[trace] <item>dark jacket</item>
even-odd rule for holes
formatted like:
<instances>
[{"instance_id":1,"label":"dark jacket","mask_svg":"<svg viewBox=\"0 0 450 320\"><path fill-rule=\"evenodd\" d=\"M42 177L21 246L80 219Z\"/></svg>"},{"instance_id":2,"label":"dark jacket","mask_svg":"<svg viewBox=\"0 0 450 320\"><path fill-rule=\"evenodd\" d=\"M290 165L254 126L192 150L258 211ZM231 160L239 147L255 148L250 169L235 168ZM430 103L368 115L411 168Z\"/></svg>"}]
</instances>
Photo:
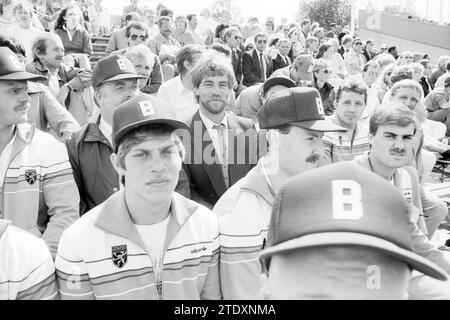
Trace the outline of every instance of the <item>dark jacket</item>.
<instances>
[{"instance_id":1,"label":"dark jacket","mask_svg":"<svg viewBox=\"0 0 450 320\"><path fill-rule=\"evenodd\" d=\"M73 175L80 194L80 216L103 202L113 194L119 190L119 177L110 160L110 155L114 152L112 146L99 129L99 123L100 117L96 122L91 122L81 128L78 132L74 133L72 137L66 144L68 150L69 158L73 171ZM186 174L182 169L176 191L186 197L190 198L189 186Z\"/></svg>"},{"instance_id":2,"label":"dark jacket","mask_svg":"<svg viewBox=\"0 0 450 320\"><path fill-rule=\"evenodd\" d=\"M157 93L163 81L162 68L160 62L159 56L155 56L155 63L152 71L150 75L150 78L145 87L141 89L141 92L148 94L153 94Z\"/></svg>"},{"instance_id":3,"label":"dark jacket","mask_svg":"<svg viewBox=\"0 0 450 320\"><path fill-rule=\"evenodd\" d=\"M274 59L273 60L273 71L275 71L282 68L289 66L291 64L291 60L288 56L284 57L287 59L287 63L283 60L282 56L278 53L276 58Z\"/></svg>"},{"instance_id":4,"label":"dark jacket","mask_svg":"<svg viewBox=\"0 0 450 320\"><path fill-rule=\"evenodd\" d=\"M430 84L427 78L428 77L423 76L422 77L419 82L421 85L424 93L424 97L426 97L432 89Z\"/></svg>"},{"instance_id":5,"label":"dark jacket","mask_svg":"<svg viewBox=\"0 0 450 320\"><path fill-rule=\"evenodd\" d=\"M338 49L337 51L342 57L343 58L344 58L344 54L349 51L347 50L346 50L344 46L341 45Z\"/></svg>"},{"instance_id":6,"label":"dark jacket","mask_svg":"<svg viewBox=\"0 0 450 320\"><path fill-rule=\"evenodd\" d=\"M333 86L328 83L325 83L323 87L319 90L317 87L316 81L313 81L313 87L315 87L319 91L321 98L325 114L326 115L328 116L333 114L335 109L334 100L335 102L335 92L333 88Z\"/></svg>"},{"instance_id":7,"label":"dark jacket","mask_svg":"<svg viewBox=\"0 0 450 320\"><path fill-rule=\"evenodd\" d=\"M60 87L72 80L80 72L84 70L82 69L72 67L68 67L62 64L61 63L58 73L58 79ZM29 63L25 66L26 71L35 74L45 76L48 80L40 81L39 82L45 84L43 85L49 86L49 71L47 67L43 65L40 61L34 61Z\"/></svg>"},{"instance_id":8,"label":"dark jacket","mask_svg":"<svg viewBox=\"0 0 450 320\"><path fill-rule=\"evenodd\" d=\"M362 53L366 60L366 62L367 62L373 59L376 55L373 51L367 51L367 50L365 47Z\"/></svg>"},{"instance_id":9,"label":"dark jacket","mask_svg":"<svg viewBox=\"0 0 450 320\"><path fill-rule=\"evenodd\" d=\"M199 202L211 208L227 190L221 166L216 157L215 150L210 136L200 116L198 110L194 115L190 124L190 129L191 137L190 141L184 141L186 148L186 171L189 178L191 190L192 200ZM259 150L258 149L258 136L251 120L240 117L228 112L228 123L229 129L234 129L228 131L229 161L228 170L229 174L229 184L231 186L246 175L257 163ZM205 160L205 156L210 156L217 161ZM238 152L235 150L240 146L245 146Z\"/></svg>"},{"instance_id":10,"label":"dark jacket","mask_svg":"<svg viewBox=\"0 0 450 320\"><path fill-rule=\"evenodd\" d=\"M256 48L252 50L244 53L242 61L243 79L243 84L248 87L260 83L265 82L261 78L261 71L260 67L259 54ZM273 72L273 67L271 58L265 53L262 53L266 63L266 78L267 80Z\"/></svg>"},{"instance_id":11,"label":"dark jacket","mask_svg":"<svg viewBox=\"0 0 450 320\"><path fill-rule=\"evenodd\" d=\"M240 84L242 81L242 72L243 74L242 67L242 58L243 54L241 50L237 49L232 49L232 63L233 69L237 83Z\"/></svg>"},{"instance_id":12,"label":"dark jacket","mask_svg":"<svg viewBox=\"0 0 450 320\"><path fill-rule=\"evenodd\" d=\"M90 34L84 29L78 28L75 32L71 40L70 40L66 30L58 29L54 30L55 34L56 34L61 38L66 54L73 54L71 53L80 54L85 54L89 56L92 54L93 50Z\"/></svg>"}]
</instances>

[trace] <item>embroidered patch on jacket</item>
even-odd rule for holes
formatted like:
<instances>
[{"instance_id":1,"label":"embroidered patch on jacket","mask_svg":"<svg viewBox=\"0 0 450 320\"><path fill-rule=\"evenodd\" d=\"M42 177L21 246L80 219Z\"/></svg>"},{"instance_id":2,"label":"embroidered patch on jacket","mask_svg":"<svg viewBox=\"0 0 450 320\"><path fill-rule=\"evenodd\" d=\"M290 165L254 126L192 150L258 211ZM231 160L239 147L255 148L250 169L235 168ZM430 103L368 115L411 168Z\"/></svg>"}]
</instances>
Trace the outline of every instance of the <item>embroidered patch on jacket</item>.
<instances>
[{"instance_id":1,"label":"embroidered patch on jacket","mask_svg":"<svg viewBox=\"0 0 450 320\"><path fill-rule=\"evenodd\" d=\"M37 178L37 173L35 169L29 169L25 171L25 178L26 182L32 185L36 182Z\"/></svg>"},{"instance_id":2,"label":"embroidered patch on jacket","mask_svg":"<svg viewBox=\"0 0 450 320\"><path fill-rule=\"evenodd\" d=\"M121 245L119 246L114 246L110 249L112 249L112 261L115 266L119 268L120 268L124 267L127 262L127 245Z\"/></svg>"}]
</instances>

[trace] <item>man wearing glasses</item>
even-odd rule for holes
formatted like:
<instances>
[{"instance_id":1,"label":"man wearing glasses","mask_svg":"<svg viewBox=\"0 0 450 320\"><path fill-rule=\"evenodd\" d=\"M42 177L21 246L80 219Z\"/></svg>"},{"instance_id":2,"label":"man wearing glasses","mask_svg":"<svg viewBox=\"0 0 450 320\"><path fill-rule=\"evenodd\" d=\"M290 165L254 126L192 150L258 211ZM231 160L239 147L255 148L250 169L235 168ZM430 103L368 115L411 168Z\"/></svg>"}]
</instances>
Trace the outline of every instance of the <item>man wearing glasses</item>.
<instances>
[{"instance_id":1,"label":"man wearing glasses","mask_svg":"<svg viewBox=\"0 0 450 320\"><path fill-rule=\"evenodd\" d=\"M112 54L123 54L127 52L129 48L133 47L139 44L146 44L149 37L149 33L148 29L145 24L144 24L140 22L133 22L133 23L126 27L126 34L125 34L127 41L128 47L113 52Z\"/></svg>"},{"instance_id":2,"label":"man wearing glasses","mask_svg":"<svg viewBox=\"0 0 450 320\"><path fill-rule=\"evenodd\" d=\"M230 27L224 30L223 37L225 41L225 45L229 47L232 52L231 56L233 69L235 76L236 81L234 91L240 92L239 87L242 81L242 52L239 48L242 38L241 33L239 29L235 27Z\"/></svg>"},{"instance_id":3,"label":"man wearing glasses","mask_svg":"<svg viewBox=\"0 0 450 320\"><path fill-rule=\"evenodd\" d=\"M361 38L355 38L352 43L352 47L349 52L344 54L344 61L350 78L357 80L362 80L363 67L365 63L365 59L362 54L363 44Z\"/></svg>"},{"instance_id":4,"label":"man wearing glasses","mask_svg":"<svg viewBox=\"0 0 450 320\"><path fill-rule=\"evenodd\" d=\"M258 83L263 83L266 79L270 77L273 67L272 61L268 54L264 52L267 47L267 35L264 33L257 33L254 38L255 42L255 48L250 51L243 54L242 64L243 74L243 84L248 87L252 86Z\"/></svg>"}]
</instances>

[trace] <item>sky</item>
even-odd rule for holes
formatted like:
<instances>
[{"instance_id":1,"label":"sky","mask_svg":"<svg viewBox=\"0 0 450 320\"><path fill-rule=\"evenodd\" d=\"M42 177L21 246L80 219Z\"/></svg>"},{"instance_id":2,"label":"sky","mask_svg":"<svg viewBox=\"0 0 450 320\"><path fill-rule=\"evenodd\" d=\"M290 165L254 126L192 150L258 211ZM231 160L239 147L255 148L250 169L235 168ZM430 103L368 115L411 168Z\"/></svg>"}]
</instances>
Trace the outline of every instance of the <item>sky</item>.
<instances>
[{"instance_id":1,"label":"sky","mask_svg":"<svg viewBox=\"0 0 450 320\"><path fill-rule=\"evenodd\" d=\"M234 3L239 7L244 18L246 20L251 16L256 16L264 21L269 15L274 17L277 24L285 16L289 22L293 20L298 9L300 0L234 0ZM155 8L158 3L162 2L177 13L182 14L196 13L199 14L202 9L211 6L212 0L139 0L139 5L143 6L146 5L150 7ZM121 14L124 7L130 4L130 0L103 0L103 4L107 7L112 14ZM354 0L357 6L364 8L369 1L378 9L382 9L384 5L389 4L403 3L407 0ZM414 0L409 0L414 2L414 6L419 15L425 16L427 0ZM440 0L428 0L428 3L430 3L430 15L437 20L439 15L439 6ZM450 14L450 1L444 0L445 12Z\"/></svg>"}]
</instances>

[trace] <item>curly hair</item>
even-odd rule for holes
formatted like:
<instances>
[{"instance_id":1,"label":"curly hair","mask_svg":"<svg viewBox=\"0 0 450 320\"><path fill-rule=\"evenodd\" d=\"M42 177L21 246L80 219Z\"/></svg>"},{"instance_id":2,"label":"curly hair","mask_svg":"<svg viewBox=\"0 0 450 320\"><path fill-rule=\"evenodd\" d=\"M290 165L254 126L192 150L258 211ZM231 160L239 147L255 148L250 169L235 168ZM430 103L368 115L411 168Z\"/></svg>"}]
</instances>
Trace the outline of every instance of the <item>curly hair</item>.
<instances>
[{"instance_id":1,"label":"curly hair","mask_svg":"<svg viewBox=\"0 0 450 320\"><path fill-rule=\"evenodd\" d=\"M83 26L82 15L78 7L74 5L69 5L67 6L61 10L55 24L54 29L54 30L61 29L66 25L65 17L67 13L67 11L71 9L75 9L77 10L79 14L80 20L79 22L80 26Z\"/></svg>"}]
</instances>

